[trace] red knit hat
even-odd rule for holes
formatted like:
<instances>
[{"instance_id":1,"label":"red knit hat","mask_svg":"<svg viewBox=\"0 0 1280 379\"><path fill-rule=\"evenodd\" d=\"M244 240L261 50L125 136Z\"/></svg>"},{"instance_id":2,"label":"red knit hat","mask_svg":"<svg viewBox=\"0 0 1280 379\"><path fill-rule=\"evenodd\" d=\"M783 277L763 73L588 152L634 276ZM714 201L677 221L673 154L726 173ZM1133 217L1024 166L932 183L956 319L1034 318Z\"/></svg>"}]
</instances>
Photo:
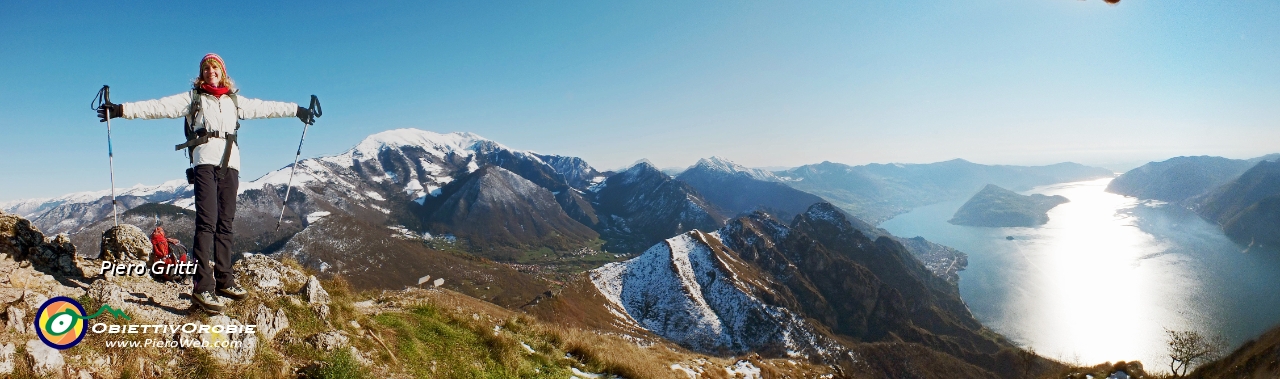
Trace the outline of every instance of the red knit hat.
<instances>
[{"instance_id":1,"label":"red knit hat","mask_svg":"<svg viewBox=\"0 0 1280 379\"><path fill-rule=\"evenodd\" d=\"M222 68L224 73L226 72L226 67L225 63L222 58L218 55L214 53L208 53L201 59L200 63L202 68L205 61L212 59L218 62Z\"/></svg>"}]
</instances>

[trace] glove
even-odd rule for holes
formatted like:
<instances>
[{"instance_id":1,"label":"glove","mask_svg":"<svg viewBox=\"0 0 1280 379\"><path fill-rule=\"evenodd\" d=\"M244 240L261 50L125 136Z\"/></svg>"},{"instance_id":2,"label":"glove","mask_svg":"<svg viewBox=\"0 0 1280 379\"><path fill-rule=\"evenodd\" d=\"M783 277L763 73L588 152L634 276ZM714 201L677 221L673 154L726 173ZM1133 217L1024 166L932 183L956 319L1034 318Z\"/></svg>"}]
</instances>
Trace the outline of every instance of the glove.
<instances>
[{"instance_id":1,"label":"glove","mask_svg":"<svg viewBox=\"0 0 1280 379\"><path fill-rule=\"evenodd\" d=\"M296 116L304 123L309 125L314 124L315 119L313 115L309 109L298 106Z\"/></svg>"},{"instance_id":2,"label":"glove","mask_svg":"<svg viewBox=\"0 0 1280 379\"><path fill-rule=\"evenodd\" d=\"M100 119L100 122L104 122L108 120L107 114L109 109L110 118L117 118L122 117L123 109L122 105L118 104L104 103L97 110L97 115Z\"/></svg>"}]
</instances>

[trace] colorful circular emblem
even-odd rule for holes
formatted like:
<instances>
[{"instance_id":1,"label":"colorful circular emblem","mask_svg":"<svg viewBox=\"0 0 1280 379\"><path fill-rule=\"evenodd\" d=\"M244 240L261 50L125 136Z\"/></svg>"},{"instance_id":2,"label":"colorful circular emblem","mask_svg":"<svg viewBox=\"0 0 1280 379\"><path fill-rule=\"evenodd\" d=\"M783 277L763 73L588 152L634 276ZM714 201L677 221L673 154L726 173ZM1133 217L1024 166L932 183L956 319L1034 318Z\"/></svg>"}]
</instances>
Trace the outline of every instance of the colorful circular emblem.
<instances>
[{"instance_id":1,"label":"colorful circular emblem","mask_svg":"<svg viewBox=\"0 0 1280 379\"><path fill-rule=\"evenodd\" d=\"M44 343L51 347L61 350L67 349L76 345L83 339L87 331L87 322L85 318L86 313L83 307L74 299L59 296L49 299L38 310L34 319L36 333Z\"/></svg>"}]
</instances>

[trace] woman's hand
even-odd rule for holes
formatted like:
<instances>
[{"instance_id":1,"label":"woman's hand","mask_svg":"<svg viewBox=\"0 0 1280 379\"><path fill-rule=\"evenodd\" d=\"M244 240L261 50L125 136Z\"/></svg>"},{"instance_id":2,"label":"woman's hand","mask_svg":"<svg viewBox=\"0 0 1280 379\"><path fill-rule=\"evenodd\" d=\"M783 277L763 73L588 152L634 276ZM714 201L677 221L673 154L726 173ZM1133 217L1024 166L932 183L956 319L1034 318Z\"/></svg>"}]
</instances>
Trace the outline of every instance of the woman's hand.
<instances>
[{"instance_id":1,"label":"woman's hand","mask_svg":"<svg viewBox=\"0 0 1280 379\"><path fill-rule=\"evenodd\" d=\"M308 125L314 124L315 120L314 116L309 109L298 106L296 116L304 123Z\"/></svg>"},{"instance_id":2,"label":"woman's hand","mask_svg":"<svg viewBox=\"0 0 1280 379\"><path fill-rule=\"evenodd\" d=\"M122 117L122 105L118 104L104 103L97 110L97 114L100 119L100 122L105 122L108 118L108 110L109 112L109 118L117 118Z\"/></svg>"}]
</instances>

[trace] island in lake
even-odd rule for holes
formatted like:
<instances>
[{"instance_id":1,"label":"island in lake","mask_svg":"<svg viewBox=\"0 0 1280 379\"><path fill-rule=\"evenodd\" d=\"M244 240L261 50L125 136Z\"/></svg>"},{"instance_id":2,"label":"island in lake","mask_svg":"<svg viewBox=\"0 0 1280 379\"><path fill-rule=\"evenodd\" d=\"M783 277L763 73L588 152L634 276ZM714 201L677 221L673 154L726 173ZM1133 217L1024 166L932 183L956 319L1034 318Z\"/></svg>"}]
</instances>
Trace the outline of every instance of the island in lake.
<instances>
[{"instance_id":1,"label":"island in lake","mask_svg":"<svg viewBox=\"0 0 1280 379\"><path fill-rule=\"evenodd\" d=\"M1047 212L1058 205L1069 202L1068 198L1061 196L1049 196L1038 194L1025 196L992 184L988 184L963 205L948 222L957 225L991 227L1030 227L1046 224L1049 219Z\"/></svg>"}]
</instances>

